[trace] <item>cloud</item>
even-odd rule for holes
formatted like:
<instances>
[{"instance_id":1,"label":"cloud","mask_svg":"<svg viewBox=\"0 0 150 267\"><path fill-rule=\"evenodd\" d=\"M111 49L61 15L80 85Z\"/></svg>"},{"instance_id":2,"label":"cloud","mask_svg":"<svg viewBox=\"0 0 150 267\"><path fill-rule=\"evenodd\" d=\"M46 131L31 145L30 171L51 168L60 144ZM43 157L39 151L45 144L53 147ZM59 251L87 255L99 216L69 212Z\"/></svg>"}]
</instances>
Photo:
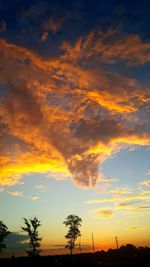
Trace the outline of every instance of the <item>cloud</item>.
<instances>
[{"instance_id":1,"label":"cloud","mask_svg":"<svg viewBox=\"0 0 150 267\"><path fill-rule=\"evenodd\" d=\"M45 192L48 188L48 186L41 184L37 185L35 185L35 189L36 189L41 192Z\"/></svg>"},{"instance_id":2,"label":"cloud","mask_svg":"<svg viewBox=\"0 0 150 267\"><path fill-rule=\"evenodd\" d=\"M7 191L6 188L2 188L1 186L0 191L0 192L4 192L12 196L17 197L22 197L23 196L23 192L17 191Z\"/></svg>"},{"instance_id":3,"label":"cloud","mask_svg":"<svg viewBox=\"0 0 150 267\"><path fill-rule=\"evenodd\" d=\"M31 199L35 201L35 200L39 200L40 198L40 196L32 196Z\"/></svg>"},{"instance_id":4,"label":"cloud","mask_svg":"<svg viewBox=\"0 0 150 267\"><path fill-rule=\"evenodd\" d=\"M48 32L44 31L46 32L43 32L40 38L41 41L43 42L47 40L49 36Z\"/></svg>"},{"instance_id":5,"label":"cloud","mask_svg":"<svg viewBox=\"0 0 150 267\"><path fill-rule=\"evenodd\" d=\"M108 192L113 193L115 198L121 197L123 195L129 194L133 193L133 189L132 189L127 186L123 186L123 187L112 189L114 190L112 190Z\"/></svg>"},{"instance_id":6,"label":"cloud","mask_svg":"<svg viewBox=\"0 0 150 267\"><path fill-rule=\"evenodd\" d=\"M142 190L141 194L150 194L150 190Z\"/></svg>"},{"instance_id":7,"label":"cloud","mask_svg":"<svg viewBox=\"0 0 150 267\"><path fill-rule=\"evenodd\" d=\"M110 186L112 185L108 183L104 183L104 185L98 186L96 188L96 194L102 194L106 192L108 188L112 187Z\"/></svg>"},{"instance_id":8,"label":"cloud","mask_svg":"<svg viewBox=\"0 0 150 267\"><path fill-rule=\"evenodd\" d=\"M130 211L125 213L127 214L125 215L132 217L138 217L143 215L144 214L149 213L150 209L150 206L146 205L137 205L137 202L128 202L126 203L118 203L114 208L114 210L119 211Z\"/></svg>"},{"instance_id":9,"label":"cloud","mask_svg":"<svg viewBox=\"0 0 150 267\"><path fill-rule=\"evenodd\" d=\"M150 206L140 206L136 209L141 210L150 210Z\"/></svg>"},{"instance_id":10,"label":"cloud","mask_svg":"<svg viewBox=\"0 0 150 267\"><path fill-rule=\"evenodd\" d=\"M126 213L127 216L134 217L139 217L144 215L145 214L150 212L150 206L146 205L140 206L131 206L133 205L124 207L127 211L128 210L130 211Z\"/></svg>"},{"instance_id":11,"label":"cloud","mask_svg":"<svg viewBox=\"0 0 150 267\"><path fill-rule=\"evenodd\" d=\"M143 180L145 181L141 181L139 184L140 186L149 187L150 185L150 180Z\"/></svg>"},{"instance_id":12,"label":"cloud","mask_svg":"<svg viewBox=\"0 0 150 267\"><path fill-rule=\"evenodd\" d=\"M99 180L101 182L107 182L105 183L110 182L115 182L119 181L119 179L112 177L100 177Z\"/></svg>"},{"instance_id":13,"label":"cloud","mask_svg":"<svg viewBox=\"0 0 150 267\"><path fill-rule=\"evenodd\" d=\"M140 227L129 227L128 230L137 230L135 231L139 230L138 231L143 229Z\"/></svg>"},{"instance_id":14,"label":"cloud","mask_svg":"<svg viewBox=\"0 0 150 267\"><path fill-rule=\"evenodd\" d=\"M53 177L66 179L71 177L76 185L87 188L90 186L95 187L100 180L100 168L104 161L108 159L111 155L118 152L126 146L133 146L139 145L146 146L150 144L148 116L149 94L149 88L140 84L135 80L119 74L114 71L107 71L102 65L103 59L110 64L112 60L112 56L108 48L101 51L101 57L93 56L95 52L99 51L100 41L104 45L115 32L101 33L97 39L94 34L90 34L84 39L83 37L72 46L69 44L63 45L64 54L54 59L44 60L32 52L25 48L10 44L3 40L0 40L0 63L4 67L0 69L0 90L1 94L0 111L0 128L1 132L0 141L0 165L1 169L0 178L0 185L14 185L21 181L23 174L44 173L47 177L54 173ZM148 45L139 40L137 43L140 50L140 56L133 53L134 60L129 61L143 62L141 58L146 51ZM135 42L126 37L128 46L130 51ZM129 56L120 54L120 58L128 61ZM113 52L116 44L111 44ZM116 41L118 48L120 43ZM149 60L147 56L145 60ZM95 63L99 60L99 64Z\"/></svg>"},{"instance_id":15,"label":"cloud","mask_svg":"<svg viewBox=\"0 0 150 267\"><path fill-rule=\"evenodd\" d=\"M95 216L100 217L108 218L112 217L113 213L113 211L107 208L101 208L96 210L97 215Z\"/></svg>"},{"instance_id":16,"label":"cloud","mask_svg":"<svg viewBox=\"0 0 150 267\"><path fill-rule=\"evenodd\" d=\"M14 191L5 191L10 195L16 197L22 197L23 195L23 193L22 192Z\"/></svg>"},{"instance_id":17,"label":"cloud","mask_svg":"<svg viewBox=\"0 0 150 267\"><path fill-rule=\"evenodd\" d=\"M92 200L87 201L84 203L91 204L100 204L101 206L105 206L105 204L110 203L112 207L106 208L106 210L111 210L113 214L123 213L128 216L133 217L137 217L142 216L147 213L149 213L150 208L149 203L150 199L149 192L144 193L142 189L142 192L141 189L138 195L134 194L136 190L134 190L126 185L125 186L111 190L106 191L107 187L106 189L101 186L100 191L100 193L106 192L108 194L113 194L113 196L109 198L103 198ZM98 209L94 209L94 212L105 209L105 207L102 207Z\"/></svg>"},{"instance_id":18,"label":"cloud","mask_svg":"<svg viewBox=\"0 0 150 267\"><path fill-rule=\"evenodd\" d=\"M146 201L150 200L150 196L134 195L132 195L128 197L123 197L119 198L121 197L116 198L115 196L115 198L101 199L92 200L86 201L87 204L91 204L104 203L109 203L113 202L111 203L115 202L114 203L123 201L138 200L146 200Z\"/></svg>"},{"instance_id":19,"label":"cloud","mask_svg":"<svg viewBox=\"0 0 150 267\"><path fill-rule=\"evenodd\" d=\"M25 255L25 251L26 251L28 247L27 242L28 244L28 237L18 232L11 232L6 238L5 242L6 244L7 249L2 251L2 255L6 255L4 256L6 257L14 255L22 255L23 252Z\"/></svg>"},{"instance_id":20,"label":"cloud","mask_svg":"<svg viewBox=\"0 0 150 267\"><path fill-rule=\"evenodd\" d=\"M134 205L140 201L126 201L128 202L123 202L117 203L116 208L117 209L124 209L131 210L138 209L138 207Z\"/></svg>"},{"instance_id":21,"label":"cloud","mask_svg":"<svg viewBox=\"0 0 150 267\"><path fill-rule=\"evenodd\" d=\"M68 42L64 42L62 47L66 52L65 56L69 57L71 60L76 61L80 60L84 58L88 59L95 58L99 59L104 62L111 64L117 61L121 60L128 63L135 64L142 64L146 63L150 61L149 51L150 45L148 42L143 42L139 36L135 34L122 34L119 28L117 29L109 29L105 32L100 31L98 32L93 31L89 33L89 35L85 37L80 37L76 42L74 46L71 46Z\"/></svg>"},{"instance_id":22,"label":"cloud","mask_svg":"<svg viewBox=\"0 0 150 267\"><path fill-rule=\"evenodd\" d=\"M131 201L129 202L120 203L120 202L113 203L114 205L110 207L103 207L96 209L93 210L92 213L96 214L96 217L111 217L116 214L124 212L125 216L134 217L138 217L142 216L147 213L148 215L150 208L150 206L146 205L137 205L138 202L136 201Z\"/></svg>"},{"instance_id":23,"label":"cloud","mask_svg":"<svg viewBox=\"0 0 150 267\"><path fill-rule=\"evenodd\" d=\"M4 192L4 188L0 187L0 192Z\"/></svg>"},{"instance_id":24,"label":"cloud","mask_svg":"<svg viewBox=\"0 0 150 267\"><path fill-rule=\"evenodd\" d=\"M46 31L52 31L54 33L58 32L62 26L66 18L64 17L62 17L58 19L52 18L54 17L50 17L46 19L43 23L43 29Z\"/></svg>"},{"instance_id":25,"label":"cloud","mask_svg":"<svg viewBox=\"0 0 150 267\"><path fill-rule=\"evenodd\" d=\"M1 20L0 23L0 33L2 33L6 31L6 22L3 20Z\"/></svg>"}]
</instances>

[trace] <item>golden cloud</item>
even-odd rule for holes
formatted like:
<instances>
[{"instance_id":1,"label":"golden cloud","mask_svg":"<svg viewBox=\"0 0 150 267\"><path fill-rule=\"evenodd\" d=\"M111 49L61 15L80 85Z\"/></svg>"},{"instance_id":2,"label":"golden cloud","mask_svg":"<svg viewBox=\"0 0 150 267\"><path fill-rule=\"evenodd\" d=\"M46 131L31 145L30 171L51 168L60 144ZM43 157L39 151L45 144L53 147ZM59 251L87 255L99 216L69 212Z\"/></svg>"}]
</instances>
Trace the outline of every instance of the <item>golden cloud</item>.
<instances>
[{"instance_id":1,"label":"golden cloud","mask_svg":"<svg viewBox=\"0 0 150 267\"><path fill-rule=\"evenodd\" d=\"M128 230L142 230L142 228L140 227L129 227Z\"/></svg>"},{"instance_id":2,"label":"golden cloud","mask_svg":"<svg viewBox=\"0 0 150 267\"><path fill-rule=\"evenodd\" d=\"M123 195L129 194L133 193L133 189L132 189L127 186L123 186L123 187L112 189L114 190L112 190L108 192L113 193L115 198L121 197Z\"/></svg>"},{"instance_id":3,"label":"golden cloud","mask_svg":"<svg viewBox=\"0 0 150 267\"><path fill-rule=\"evenodd\" d=\"M112 217L113 213L113 211L107 208L99 208L101 209L97 209L96 212L97 213L96 217L101 217L108 218Z\"/></svg>"},{"instance_id":4,"label":"golden cloud","mask_svg":"<svg viewBox=\"0 0 150 267\"><path fill-rule=\"evenodd\" d=\"M146 63L150 61L150 57L149 52L150 48L150 44L142 41L138 35L134 34L126 35L122 35L119 28L117 29L110 29L105 32L93 32L95 31L90 32L88 36L84 37L80 37L76 42L74 46L71 46L68 42L64 42L62 47L66 52L65 56L71 60L76 61L81 60L83 57L87 59L94 57L98 57L101 61L109 63L113 63L118 60L122 60L128 63L136 64L134 63L142 64Z\"/></svg>"},{"instance_id":5,"label":"golden cloud","mask_svg":"<svg viewBox=\"0 0 150 267\"><path fill-rule=\"evenodd\" d=\"M143 64L143 60L148 61L147 52L149 45L144 43L139 39L131 36L126 37L124 44L119 41L111 45L111 49L108 48L104 49L104 40L115 34L115 31L109 31L106 33L100 34L98 39L93 32L84 40L84 38L80 38L73 47L68 44L62 44L65 51L63 55L53 60L44 60L29 50L0 40L0 62L2 67L0 70L0 86L2 92L0 106L0 127L1 131L0 140L0 165L1 169L0 178L0 185L13 185L19 182L24 174L37 173L44 173L57 179L62 179L73 176L73 181L79 186L84 187L95 186L100 179L99 170L100 165L113 153L117 153L124 145L150 145L150 140L147 108L150 100L149 88L142 86L136 81L114 72L107 71L99 65L93 67L94 60L93 56L99 53L102 55L97 58L101 63L104 58L107 62L114 60L113 54L121 46L120 53L114 57L119 57L125 60L136 62ZM135 38L138 45L139 54L136 53L137 49L133 47L135 43ZM143 113L143 119L140 118L140 113ZM125 53L128 45L129 52ZM133 60L130 60L133 54Z\"/></svg>"},{"instance_id":6,"label":"golden cloud","mask_svg":"<svg viewBox=\"0 0 150 267\"><path fill-rule=\"evenodd\" d=\"M86 201L87 204L91 204L104 203L112 203L110 202L114 203L113 202L115 203L123 201L138 200L146 200L146 201L150 200L150 196L136 195L131 195L133 196L123 197L117 197L105 199L101 199L91 200ZM123 207L125 206L124 204Z\"/></svg>"}]
</instances>

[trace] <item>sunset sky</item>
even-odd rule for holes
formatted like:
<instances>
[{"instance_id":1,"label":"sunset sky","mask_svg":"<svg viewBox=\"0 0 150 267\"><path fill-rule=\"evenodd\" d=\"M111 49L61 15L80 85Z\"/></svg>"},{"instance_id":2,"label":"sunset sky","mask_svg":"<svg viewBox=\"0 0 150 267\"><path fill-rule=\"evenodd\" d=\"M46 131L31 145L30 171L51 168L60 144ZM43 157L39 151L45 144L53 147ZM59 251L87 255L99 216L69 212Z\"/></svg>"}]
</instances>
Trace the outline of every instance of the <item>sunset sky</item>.
<instances>
[{"instance_id":1,"label":"sunset sky","mask_svg":"<svg viewBox=\"0 0 150 267\"><path fill-rule=\"evenodd\" d=\"M149 0L126 1L108 0L65 1L61 0L0 0L0 220L6 224L11 232L7 240L7 248L0 256L13 255L23 255L27 247L27 238L21 228L24 218L38 217L42 224L39 230L42 240L41 250L43 254L66 253L64 236L67 230L62 222L70 214L76 214L82 218L81 236L82 252L91 251L91 232L93 232L96 250L115 248L115 236L119 237L119 245L131 243L137 246L150 246L150 218L149 214L150 206L150 5Z\"/></svg>"}]
</instances>

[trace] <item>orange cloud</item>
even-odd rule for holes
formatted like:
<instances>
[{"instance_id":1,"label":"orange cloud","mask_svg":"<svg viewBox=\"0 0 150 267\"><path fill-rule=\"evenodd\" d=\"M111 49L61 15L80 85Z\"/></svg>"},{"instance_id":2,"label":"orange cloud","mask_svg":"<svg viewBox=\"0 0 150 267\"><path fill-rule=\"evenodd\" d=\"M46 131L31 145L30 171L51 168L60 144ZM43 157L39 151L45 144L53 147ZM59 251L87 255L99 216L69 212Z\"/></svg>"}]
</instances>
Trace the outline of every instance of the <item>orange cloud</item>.
<instances>
[{"instance_id":1,"label":"orange cloud","mask_svg":"<svg viewBox=\"0 0 150 267\"><path fill-rule=\"evenodd\" d=\"M68 43L64 41L62 48L66 51L65 56L71 60L76 61L80 60L84 58L89 59L95 57L99 58L103 62L110 63L110 64L115 62L121 59L122 60L128 63L135 64L142 64L146 63L150 61L150 56L149 52L150 48L150 44L147 42L143 42L138 35L134 34L122 35L119 29L110 29L105 32L97 32L91 31L87 37L80 37L76 42L74 46L72 46Z\"/></svg>"},{"instance_id":2,"label":"orange cloud","mask_svg":"<svg viewBox=\"0 0 150 267\"><path fill-rule=\"evenodd\" d=\"M150 97L148 88L140 85L137 81L128 78L113 72L107 71L99 66L93 68L91 57L99 48L94 38L94 34L90 34L86 39L84 44L82 38L72 47L68 44L64 45L66 52L61 56L54 60L43 60L32 52L24 48L8 43L4 40L0 40L0 51L1 55L0 62L3 67L0 70L0 85L2 89L2 100L0 104L0 126L1 132L0 141L1 145L0 164L1 168L0 179L0 185L13 185L19 182L24 174L35 173L43 173L57 179L65 179L72 176L75 183L79 186L84 187L95 186L100 179L99 170L100 165L111 155L121 150L124 145L150 145L150 140L147 108ZM115 33L110 31L104 37L104 39L108 38ZM108 62L112 57L105 56ZM143 113L143 120L140 119L140 113ZM78 61L79 57L83 62ZM103 39L101 36L101 41L103 44ZM141 42L141 47L145 47ZM99 57L100 62L103 60Z\"/></svg>"}]
</instances>

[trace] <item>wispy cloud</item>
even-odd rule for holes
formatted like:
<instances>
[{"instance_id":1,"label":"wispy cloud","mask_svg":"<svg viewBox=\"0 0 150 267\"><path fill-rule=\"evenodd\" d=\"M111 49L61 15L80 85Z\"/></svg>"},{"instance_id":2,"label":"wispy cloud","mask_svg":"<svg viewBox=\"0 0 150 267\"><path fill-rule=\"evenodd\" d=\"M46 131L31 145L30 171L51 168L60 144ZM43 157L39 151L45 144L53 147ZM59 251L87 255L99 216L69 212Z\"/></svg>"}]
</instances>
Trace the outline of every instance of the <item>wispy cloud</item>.
<instances>
[{"instance_id":1,"label":"wispy cloud","mask_svg":"<svg viewBox=\"0 0 150 267\"><path fill-rule=\"evenodd\" d=\"M0 187L0 192L4 192L4 188Z\"/></svg>"},{"instance_id":2,"label":"wispy cloud","mask_svg":"<svg viewBox=\"0 0 150 267\"><path fill-rule=\"evenodd\" d=\"M4 20L0 20L0 33L1 33L5 32L7 27L5 26L7 26L5 21Z\"/></svg>"},{"instance_id":3,"label":"wispy cloud","mask_svg":"<svg viewBox=\"0 0 150 267\"><path fill-rule=\"evenodd\" d=\"M107 189L111 187L111 184L107 183L104 183L104 185L98 186L96 188L96 194L103 194L107 192Z\"/></svg>"},{"instance_id":4,"label":"wispy cloud","mask_svg":"<svg viewBox=\"0 0 150 267\"><path fill-rule=\"evenodd\" d=\"M46 19L45 20L43 23L43 29L46 31L52 31L54 33L58 32L62 26L67 17L63 17L59 18L50 17Z\"/></svg>"},{"instance_id":5,"label":"wispy cloud","mask_svg":"<svg viewBox=\"0 0 150 267\"><path fill-rule=\"evenodd\" d=\"M46 31L42 33L40 37L40 40L43 42L47 40L49 36L48 31L47 33Z\"/></svg>"},{"instance_id":6,"label":"wispy cloud","mask_svg":"<svg viewBox=\"0 0 150 267\"><path fill-rule=\"evenodd\" d=\"M129 202L125 203L119 203L116 205L116 209L123 209L127 210L140 211L148 211L150 210L150 206L146 205L137 205L139 206L135 205L138 203L137 202Z\"/></svg>"},{"instance_id":7,"label":"wispy cloud","mask_svg":"<svg viewBox=\"0 0 150 267\"><path fill-rule=\"evenodd\" d=\"M22 197L23 195L23 193L18 191L5 191L10 195L16 197Z\"/></svg>"},{"instance_id":8,"label":"wispy cloud","mask_svg":"<svg viewBox=\"0 0 150 267\"><path fill-rule=\"evenodd\" d=\"M102 177L102 175L99 179L100 182L107 182L105 183L112 182L117 182L120 180L118 178L110 177Z\"/></svg>"},{"instance_id":9,"label":"wispy cloud","mask_svg":"<svg viewBox=\"0 0 150 267\"><path fill-rule=\"evenodd\" d=\"M68 43L64 42L63 47L66 51L66 55L71 59L75 61L83 59L83 57L88 59L95 56L100 59L100 61L106 62L111 64L119 60L122 60L131 64L143 64L150 61L149 51L150 47L149 42L143 42L139 36L135 34L133 34L121 36L120 29L110 29L105 32L100 32L98 33L93 31L89 33L88 37L80 37L76 42L74 46L69 45Z\"/></svg>"},{"instance_id":10,"label":"wispy cloud","mask_svg":"<svg viewBox=\"0 0 150 267\"><path fill-rule=\"evenodd\" d=\"M150 180L146 180L142 181L138 184L141 186L145 187L149 187L150 185Z\"/></svg>"},{"instance_id":11,"label":"wispy cloud","mask_svg":"<svg viewBox=\"0 0 150 267\"><path fill-rule=\"evenodd\" d=\"M135 227L137 226L133 227L129 227L128 230L138 231L143 229L140 227Z\"/></svg>"},{"instance_id":12,"label":"wispy cloud","mask_svg":"<svg viewBox=\"0 0 150 267\"><path fill-rule=\"evenodd\" d=\"M142 189L141 194L150 194L150 190L143 190Z\"/></svg>"},{"instance_id":13,"label":"wispy cloud","mask_svg":"<svg viewBox=\"0 0 150 267\"><path fill-rule=\"evenodd\" d=\"M45 192L48 188L48 186L41 184L37 185L35 185L35 189L36 189L41 192Z\"/></svg>"},{"instance_id":14,"label":"wispy cloud","mask_svg":"<svg viewBox=\"0 0 150 267\"><path fill-rule=\"evenodd\" d=\"M113 216L113 211L109 208L100 208L95 210L96 212L96 217L100 218L99 217L109 218Z\"/></svg>"},{"instance_id":15,"label":"wispy cloud","mask_svg":"<svg viewBox=\"0 0 150 267\"><path fill-rule=\"evenodd\" d=\"M121 197L123 195L127 195L133 193L133 189L128 187L129 186L122 186L124 187L116 188L110 191L110 193L113 193L115 198Z\"/></svg>"},{"instance_id":16,"label":"wispy cloud","mask_svg":"<svg viewBox=\"0 0 150 267\"><path fill-rule=\"evenodd\" d=\"M37 195L31 197L31 199L35 201L40 199L40 196L35 196Z\"/></svg>"},{"instance_id":17,"label":"wispy cloud","mask_svg":"<svg viewBox=\"0 0 150 267\"><path fill-rule=\"evenodd\" d=\"M111 203L115 202L114 203L123 201L138 200L150 200L150 196L136 195L131 195L133 196L117 198L100 199L90 200L86 201L87 204L93 204L102 203L106 203L113 202Z\"/></svg>"}]
</instances>

